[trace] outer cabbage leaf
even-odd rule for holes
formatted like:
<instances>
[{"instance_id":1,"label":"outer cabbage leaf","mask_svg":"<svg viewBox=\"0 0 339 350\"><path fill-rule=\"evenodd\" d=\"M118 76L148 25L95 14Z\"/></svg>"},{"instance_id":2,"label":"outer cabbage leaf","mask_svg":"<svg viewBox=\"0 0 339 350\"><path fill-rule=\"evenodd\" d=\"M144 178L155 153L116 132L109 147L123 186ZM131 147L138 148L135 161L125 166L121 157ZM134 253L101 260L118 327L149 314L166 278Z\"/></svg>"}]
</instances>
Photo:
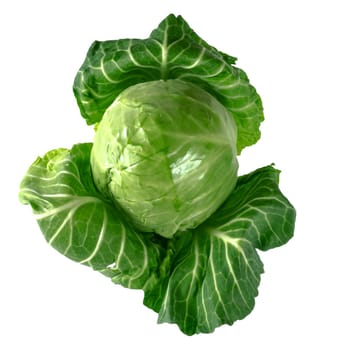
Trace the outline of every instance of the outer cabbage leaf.
<instances>
[{"instance_id":1,"label":"outer cabbage leaf","mask_svg":"<svg viewBox=\"0 0 339 350\"><path fill-rule=\"evenodd\" d=\"M68 258L89 266L111 278L114 282L130 288L136 288L145 290L144 304L159 313L158 322L176 323L185 334L209 333L222 324L231 324L249 314L254 306L263 265L255 249L266 250L285 244L293 235L295 216L294 208L280 191L278 185L279 171L270 166L259 169L250 174L239 177L236 188L222 206L207 220L195 229L178 233L175 237L169 240L153 235L136 231L125 221L124 215L112 202L105 199L97 192L92 179L89 163L91 144L78 144L70 150L62 149L50 151L42 158L38 158L29 169L21 184L20 198L23 203L30 204L46 239L52 246Z\"/></svg>"},{"instance_id":2,"label":"outer cabbage leaf","mask_svg":"<svg viewBox=\"0 0 339 350\"><path fill-rule=\"evenodd\" d=\"M148 39L124 39L99 42L95 41L90 48L84 62L76 76L73 89L82 114L89 125L100 121L105 111L122 91L128 87L138 83L155 80L179 79L195 83L216 97L232 115L237 125L238 130L237 149L239 154L244 147L255 144L260 137L259 125L264 118L261 100L254 87L249 84L248 78L244 71L234 66L235 58L221 52L209 45L196 34L181 16L168 15L150 35Z\"/></svg>"},{"instance_id":3,"label":"outer cabbage leaf","mask_svg":"<svg viewBox=\"0 0 339 350\"><path fill-rule=\"evenodd\" d=\"M248 175L240 177L236 189L220 209L198 228L189 232L183 232L172 240L169 250L167 262L164 268L169 272L158 284L146 290L144 303L159 313L158 322L177 323L181 330L188 335L199 333L209 333L222 324L231 324L235 321L243 318L250 313L254 306L260 280L260 275L263 271L263 265L257 253L256 248L265 250L279 246L287 242L293 235L295 216L295 210L278 188L278 177L279 171L270 166L258 170Z\"/></svg>"},{"instance_id":4,"label":"outer cabbage leaf","mask_svg":"<svg viewBox=\"0 0 339 350\"><path fill-rule=\"evenodd\" d=\"M22 181L20 191L20 200L25 204L30 204L44 236L51 246L67 257L75 261L91 267L110 277L115 282L130 288L143 288L155 278L155 272L158 268L161 251L160 245L154 244L150 236L136 232L124 221L123 216L113 203L106 200L98 193L92 180L89 160L92 144L77 144L71 150L59 149L48 152L44 157L38 159L33 163Z\"/></svg>"}]
</instances>

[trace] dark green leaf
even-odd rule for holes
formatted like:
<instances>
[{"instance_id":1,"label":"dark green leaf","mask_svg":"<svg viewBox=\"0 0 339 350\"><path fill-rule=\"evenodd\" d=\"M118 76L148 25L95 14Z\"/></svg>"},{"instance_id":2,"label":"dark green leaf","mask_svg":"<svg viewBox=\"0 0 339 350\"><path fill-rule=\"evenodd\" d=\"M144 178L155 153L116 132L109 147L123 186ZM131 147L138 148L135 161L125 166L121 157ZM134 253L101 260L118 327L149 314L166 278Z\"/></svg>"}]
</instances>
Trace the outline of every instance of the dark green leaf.
<instances>
[{"instance_id":1,"label":"dark green leaf","mask_svg":"<svg viewBox=\"0 0 339 350\"><path fill-rule=\"evenodd\" d=\"M75 79L74 86L74 92L82 114L89 125L100 121L105 111L122 91L135 84L154 80L179 79L192 82L203 88L218 99L232 115L238 127L238 137L237 144L238 154L245 147L256 143L260 136L259 126L264 118L261 100L254 87L250 85L246 74L240 69L234 66L236 59L219 51L205 42L192 30L184 19L180 16L168 15L147 39L128 39L99 42L94 42L88 51L87 56Z\"/></svg>"},{"instance_id":2,"label":"dark green leaf","mask_svg":"<svg viewBox=\"0 0 339 350\"><path fill-rule=\"evenodd\" d=\"M42 231L49 244L64 255L73 260L89 266L112 278L114 282L119 283L130 288L143 288L156 277L152 275L159 265L160 248L150 240L150 236L135 231L127 224L122 215L112 202L106 201L97 191L92 181L89 158L92 144L80 144L74 146L71 150L59 149L48 152L45 156L36 160L29 169L21 184L20 199L24 204L30 204Z\"/></svg>"},{"instance_id":3,"label":"dark green leaf","mask_svg":"<svg viewBox=\"0 0 339 350\"><path fill-rule=\"evenodd\" d=\"M146 290L144 303L159 312L159 322L177 323L181 330L188 335L204 332L211 332L217 327L223 324L230 324L245 317L253 309L263 267L255 248L266 250L286 243L293 235L295 215L295 210L278 188L278 171L269 165L250 174L240 177L236 189L221 208L209 219L195 230L178 234L172 241L171 245L172 257L168 276L163 277L161 281Z\"/></svg>"}]
</instances>

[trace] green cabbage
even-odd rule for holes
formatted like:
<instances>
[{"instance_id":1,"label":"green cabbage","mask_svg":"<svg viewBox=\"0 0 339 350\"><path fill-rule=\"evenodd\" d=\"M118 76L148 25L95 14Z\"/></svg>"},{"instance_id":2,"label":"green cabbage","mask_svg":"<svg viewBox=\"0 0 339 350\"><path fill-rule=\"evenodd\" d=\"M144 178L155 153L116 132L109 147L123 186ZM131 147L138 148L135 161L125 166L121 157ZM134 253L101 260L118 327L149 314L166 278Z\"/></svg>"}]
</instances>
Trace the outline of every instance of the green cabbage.
<instances>
[{"instance_id":1,"label":"green cabbage","mask_svg":"<svg viewBox=\"0 0 339 350\"><path fill-rule=\"evenodd\" d=\"M71 149L55 149L38 158L29 168L21 183L19 197L22 203L30 205L47 242L66 257L92 268L127 288L142 289L144 293L144 304L158 313L158 322L176 323L184 334L211 333L216 327L243 319L253 309L263 268L257 249L265 251L285 244L293 235L296 212L292 205L279 189L279 171L271 165L256 170L246 175L237 176L238 166L237 155L246 147L256 143L260 136L259 127L264 118L261 99L243 71L235 66L236 59L210 46L193 31L181 16L168 15L147 39L128 39L94 42L76 76L74 84L74 93L81 113L87 123L95 125L94 143L75 144Z\"/></svg>"},{"instance_id":2,"label":"green cabbage","mask_svg":"<svg viewBox=\"0 0 339 350\"><path fill-rule=\"evenodd\" d=\"M207 219L225 200L234 188L236 182L238 165L236 157L236 125L227 111L214 97L195 85L178 80L161 80L134 85L124 90L106 111L97 129L93 146L91 161L94 180L101 193L108 193L126 212L138 229L142 231L154 231L165 237L172 237L177 231L194 228Z\"/></svg>"}]
</instances>

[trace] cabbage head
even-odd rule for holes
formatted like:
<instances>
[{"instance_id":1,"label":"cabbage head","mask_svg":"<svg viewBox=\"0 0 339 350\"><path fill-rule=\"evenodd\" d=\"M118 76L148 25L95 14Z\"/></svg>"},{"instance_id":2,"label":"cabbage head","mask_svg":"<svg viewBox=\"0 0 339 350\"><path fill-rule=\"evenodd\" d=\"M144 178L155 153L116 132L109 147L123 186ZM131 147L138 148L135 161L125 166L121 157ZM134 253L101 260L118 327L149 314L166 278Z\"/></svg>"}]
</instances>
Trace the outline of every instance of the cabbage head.
<instances>
[{"instance_id":1,"label":"cabbage head","mask_svg":"<svg viewBox=\"0 0 339 350\"><path fill-rule=\"evenodd\" d=\"M225 200L234 188L237 177L236 139L237 131L235 122L225 108L213 96L194 84L176 79L167 81L161 80L137 84L124 90L106 111L97 129L91 155L91 162L94 180L99 190L114 199L127 214L139 230L155 232L165 237L172 237L177 231L193 228L207 219Z\"/></svg>"}]
</instances>

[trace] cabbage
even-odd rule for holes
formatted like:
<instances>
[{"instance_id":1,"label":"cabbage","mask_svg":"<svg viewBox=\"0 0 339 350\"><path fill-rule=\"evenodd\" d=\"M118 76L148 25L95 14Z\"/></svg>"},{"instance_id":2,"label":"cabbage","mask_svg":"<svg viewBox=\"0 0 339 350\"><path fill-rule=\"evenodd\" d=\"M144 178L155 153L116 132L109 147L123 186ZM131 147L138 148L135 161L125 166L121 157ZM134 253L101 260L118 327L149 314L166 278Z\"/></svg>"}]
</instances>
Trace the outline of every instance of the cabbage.
<instances>
[{"instance_id":1,"label":"cabbage","mask_svg":"<svg viewBox=\"0 0 339 350\"><path fill-rule=\"evenodd\" d=\"M30 205L42 232L48 243L66 257L90 267L124 287L144 290L144 304L158 313L158 322L176 323L184 334L208 333L224 324L232 324L248 315L254 307L263 266L257 250L265 251L286 244L293 235L296 213L295 209L279 188L280 171L269 165L239 177L237 156L244 148L256 143L260 137L259 127L264 118L261 99L245 73L235 65L236 59L210 46L195 33L181 16L168 15L146 39L128 39L94 42L76 76L73 89L81 114L89 125L95 125L94 143L75 144L71 149L60 148L50 151L32 163L21 182L19 196L22 203Z\"/></svg>"},{"instance_id":2,"label":"cabbage","mask_svg":"<svg viewBox=\"0 0 339 350\"><path fill-rule=\"evenodd\" d=\"M134 85L124 90L106 111L97 129L93 146L91 161L94 180L99 190L110 195L128 215L138 229L145 232L153 231L165 237L172 237L177 231L194 228L207 219L225 200L234 188L236 182L238 165L236 157L236 125L227 111L214 97L195 85L178 80L161 80Z\"/></svg>"}]
</instances>

